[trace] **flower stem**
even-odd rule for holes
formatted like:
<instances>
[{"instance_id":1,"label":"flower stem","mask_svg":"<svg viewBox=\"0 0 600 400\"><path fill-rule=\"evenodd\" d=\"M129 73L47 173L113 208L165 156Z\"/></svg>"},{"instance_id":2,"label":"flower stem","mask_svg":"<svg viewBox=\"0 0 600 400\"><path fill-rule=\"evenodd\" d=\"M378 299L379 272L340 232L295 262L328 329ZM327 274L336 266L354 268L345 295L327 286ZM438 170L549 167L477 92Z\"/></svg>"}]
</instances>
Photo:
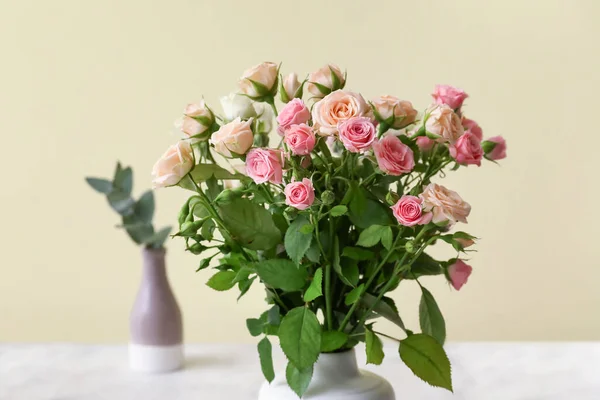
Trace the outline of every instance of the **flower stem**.
<instances>
[{"instance_id":1,"label":"flower stem","mask_svg":"<svg viewBox=\"0 0 600 400\"><path fill-rule=\"evenodd\" d=\"M275 98L271 97L266 100L266 101L271 107L274 113L275 117L279 116L278 115L278 111L275 105L274 99Z\"/></svg>"}]
</instances>

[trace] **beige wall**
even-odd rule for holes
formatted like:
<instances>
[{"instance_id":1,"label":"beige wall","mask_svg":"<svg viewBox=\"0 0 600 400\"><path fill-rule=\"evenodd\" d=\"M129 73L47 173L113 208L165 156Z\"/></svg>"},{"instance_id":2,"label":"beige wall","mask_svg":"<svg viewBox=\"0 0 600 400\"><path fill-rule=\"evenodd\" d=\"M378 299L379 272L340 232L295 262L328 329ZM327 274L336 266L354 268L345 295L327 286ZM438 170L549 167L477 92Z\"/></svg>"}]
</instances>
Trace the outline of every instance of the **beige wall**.
<instances>
[{"instance_id":1,"label":"beige wall","mask_svg":"<svg viewBox=\"0 0 600 400\"><path fill-rule=\"evenodd\" d=\"M598 244L598 183L600 60L600 4L596 1L507 0L501 1L374 1L367 7L365 2L312 0L300 1L130 1L1 0L0 5L0 134L2 145L2 187L0 195L0 341L64 341L111 342L126 341L128 314L140 277L140 253L114 225L119 223L102 198L83 184L84 174L109 175L117 158L135 166L137 193L149 185L149 171L155 160L177 137L168 132L184 105L203 96L215 107L219 96L233 89L243 69L264 60L283 61L283 70L305 74L330 61L347 69L349 86L369 97L390 92L424 107L435 83L451 83L466 89L470 95L466 113L481 123L487 136L503 134L509 142L509 157L500 167L470 168L445 180L474 206L468 230L483 238L471 261L476 271L462 292L451 291L441 279L426 280L446 315L451 340L600 340L600 252ZM261 290L254 290L237 305L234 294L213 292L204 285L208 274L194 274L198 259L183 253L181 241L169 244L170 276L185 315L186 335L188 341L253 341L245 331L245 317L256 316L264 309ZM185 194L182 190L159 191L158 223L172 223ZM396 295L403 315L416 328L417 288L407 283Z\"/></svg>"}]
</instances>

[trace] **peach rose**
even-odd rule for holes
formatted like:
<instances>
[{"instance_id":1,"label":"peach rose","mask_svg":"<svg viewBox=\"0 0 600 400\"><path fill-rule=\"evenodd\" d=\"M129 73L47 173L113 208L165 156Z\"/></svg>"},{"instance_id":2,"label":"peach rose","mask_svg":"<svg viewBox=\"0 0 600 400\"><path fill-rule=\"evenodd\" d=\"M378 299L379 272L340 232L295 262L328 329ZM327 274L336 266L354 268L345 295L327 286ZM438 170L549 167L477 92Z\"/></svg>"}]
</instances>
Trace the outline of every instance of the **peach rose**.
<instances>
[{"instance_id":1,"label":"peach rose","mask_svg":"<svg viewBox=\"0 0 600 400\"><path fill-rule=\"evenodd\" d=\"M180 182L183 177L191 171L195 164L193 151L189 141L181 141L176 144L171 146L154 165L152 172L153 179L152 180L154 188L159 188L176 185Z\"/></svg>"},{"instance_id":2,"label":"peach rose","mask_svg":"<svg viewBox=\"0 0 600 400\"><path fill-rule=\"evenodd\" d=\"M226 157L233 157L233 153L240 155L245 154L252 145L254 138L253 133L251 129L252 119L243 122L239 117L229 123L224 125L216 132L212 134L210 141L214 146L217 152Z\"/></svg>"},{"instance_id":3,"label":"peach rose","mask_svg":"<svg viewBox=\"0 0 600 400\"><path fill-rule=\"evenodd\" d=\"M460 290L463 285L467 283L468 279L472 272L472 267L467 264L463 261L457 258L456 262L448 267L448 274L450 281L452 285L456 290Z\"/></svg>"},{"instance_id":4,"label":"peach rose","mask_svg":"<svg viewBox=\"0 0 600 400\"><path fill-rule=\"evenodd\" d=\"M311 127L306 124L291 125L286 131L284 139L290 150L295 155L308 155L314 148L316 141L315 135Z\"/></svg>"},{"instance_id":5,"label":"peach rose","mask_svg":"<svg viewBox=\"0 0 600 400\"><path fill-rule=\"evenodd\" d=\"M448 142L452 144L456 142L464 132L460 117L447 105L438 105L429 110L429 116L425 124L427 132L432 134L436 137L436 141L440 143Z\"/></svg>"},{"instance_id":6,"label":"peach rose","mask_svg":"<svg viewBox=\"0 0 600 400\"><path fill-rule=\"evenodd\" d=\"M302 97L301 91L300 93L299 90L302 85L299 81L297 73L291 73L286 76L282 80L280 93L281 99L284 103L287 103L293 99Z\"/></svg>"},{"instance_id":7,"label":"peach rose","mask_svg":"<svg viewBox=\"0 0 600 400\"><path fill-rule=\"evenodd\" d=\"M409 101L404 101L392 96L387 95L376 98L372 102L376 112L376 116L380 122L384 122L393 129L400 129L412 124L415 120L418 113Z\"/></svg>"},{"instance_id":8,"label":"peach rose","mask_svg":"<svg viewBox=\"0 0 600 400\"><path fill-rule=\"evenodd\" d=\"M270 62L264 62L245 71L239 81L239 86L242 93L253 98L261 97L273 92L277 80L278 66L277 64Z\"/></svg>"},{"instance_id":9,"label":"peach rose","mask_svg":"<svg viewBox=\"0 0 600 400\"><path fill-rule=\"evenodd\" d=\"M305 210L313 204L315 198L314 189L312 182L310 179L305 178L300 181L291 183L286 186L284 192L286 196L286 204L299 210Z\"/></svg>"},{"instance_id":10,"label":"peach rose","mask_svg":"<svg viewBox=\"0 0 600 400\"><path fill-rule=\"evenodd\" d=\"M321 136L329 136L337 134L338 130L338 124L351 118L356 117L365 117L372 118L372 110L361 95L356 93L338 90L326 96L313 106L312 115L314 125Z\"/></svg>"},{"instance_id":11,"label":"peach rose","mask_svg":"<svg viewBox=\"0 0 600 400\"><path fill-rule=\"evenodd\" d=\"M345 78L338 66L331 64L325 66L314 72L309 75L307 89L315 98L322 98L332 92L343 88L345 84Z\"/></svg>"},{"instance_id":12,"label":"peach rose","mask_svg":"<svg viewBox=\"0 0 600 400\"><path fill-rule=\"evenodd\" d=\"M380 169L384 172L390 175L398 176L412 171L415 165L413 152L407 145L403 144L398 137L391 135L387 135L381 140L375 140L372 146Z\"/></svg>"},{"instance_id":13,"label":"peach rose","mask_svg":"<svg viewBox=\"0 0 600 400\"><path fill-rule=\"evenodd\" d=\"M439 225L443 225L449 223L461 222L466 223L472 207L466 202L455 192L435 183L430 183L419 197L423 200L424 210L427 212L433 212L433 222Z\"/></svg>"},{"instance_id":14,"label":"peach rose","mask_svg":"<svg viewBox=\"0 0 600 400\"><path fill-rule=\"evenodd\" d=\"M451 108L455 110L461 107L464 101L469 96L461 89L457 88L450 85L436 85L434 92L432 96L437 104L446 104Z\"/></svg>"}]
</instances>

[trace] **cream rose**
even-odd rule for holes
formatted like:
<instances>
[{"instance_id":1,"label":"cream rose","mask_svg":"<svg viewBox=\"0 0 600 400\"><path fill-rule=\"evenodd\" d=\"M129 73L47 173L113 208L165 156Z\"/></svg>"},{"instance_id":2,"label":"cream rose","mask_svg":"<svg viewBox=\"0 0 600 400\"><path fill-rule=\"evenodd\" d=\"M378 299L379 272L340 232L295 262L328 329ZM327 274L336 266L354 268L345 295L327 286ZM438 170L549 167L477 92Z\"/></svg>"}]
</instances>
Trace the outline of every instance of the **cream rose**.
<instances>
[{"instance_id":1,"label":"cream rose","mask_svg":"<svg viewBox=\"0 0 600 400\"><path fill-rule=\"evenodd\" d=\"M435 140L440 143L448 142L453 145L460 137L464 133L464 129L462 125L461 119L449 106L444 104L445 105L437 105L429 109L429 116L425 124L425 127L428 132L436 135Z\"/></svg>"},{"instance_id":2,"label":"cream rose","mask_svg":"<svg viewBox=\"0 0 600 400\"><path fill-rule=\"evenodd\" d=\"M247 97L236 93L231 93L228 95L220 98L220 102L223 109L225 118L227 121L231 121L237 118L243 119L247 119L257 116L256 112L251 100Z\"/></svg>"},{"instance_id":3,"label":"cream rose","mask_svg":"<svg viewBox=\"0 0 600 400\"><path fill-rule=\"evenodd\" d=\"M190 172L194 165L194 156L191 144L187 141L181 141L176 144L171 146L161 157L155 164L152 171L152 180L154 188L161 188L178 184L185 175Z\"/></svg>"},{"instance_id":4,"label":"cream rose","mask_svg":"<svg viewBox=\"0 0 600 400\"><path fill-rule=\"evenodd\" d=\"M376 115L380 122L385 122L393 129L400 129L412 124L415 120L418 112L415 110L410 102L401 100L394 96L384 95L373 100L372 103L377 113Z\"/></svg>"},{"instance_id":5,"label":"cream rose","mask_svg":"<svg viewBox=\"0 0 600 400\"><path fill-rule=\"evenodd\" d=\"M249 150L253 143L253 133L251 129L252 119L243 122L239 117L222 127L211 136L210 142L214 145L217 152L226 157L233 157L233 153L239 155L243 155Z\"/></svg>"},{"instance_id":6,"label":"cream rose","mask_svg":"<svg viewBox=\"0 0 600 400\"><path fill-rule=\"evenodd\" d=\"M329 136L337 134L338 130L338 124L354 117L365 117L372 118L372 112L371 108L360 94L338 90L326 96L314 105L312 115L314 126L321 136Z\"/></svg>"},{"instance_id":7,"label":"cream rose","mask_svg":"<svg viewBox=\"0 0 600 400\"><path fill-rule=\"evenodd\" d=\"M338 66L331 64L325 66L314 72L309 75L307 89L314 97L321 98L332 92L343 88L345 84L345 78ZM338 82L333 82L335 78Z\"/></svg>"},{"instance_id":8,"label":"cream rose","mask_svg":"<svg viewBox=\"0 0 600 400\"><path fill-rule=\"evenodd\" d=\"M439 225L442 225L448 222L451 223L460 222L467 223L467 218L471 210L471 206L466 202L455 192L435 183L430 183L424 190L420 197L423 201L424 211L429 212L433 212L433 222Z\"/></svg>"},{"instance_id":9,"label":"cream rose","mask_svg":"<svg viewBox=\"0 0 600 400\"><path fill-rule=\"evenodd\" d=\"M273 90L277 80L278 67L277 64L270 62L264 62L245 71L244 72L239 82L239 85L241 92L251 97L261 97L266 95ZM265 87L264 91L256 87L254 83L257 83Z\"/></svg>"},{"instance_id":10,"label":"cream rose","mask_svg":"<svg viewBox=\"0 0 600 400\"><path fill-rule=\"evenodd\" d=\"M302 97L302 93L298 91L302 85L298 79L298 75L295 73L291 73L286 76L282 80L280 93L282 102L287 103L293 99L297 97Z\"/></svg>"}]
</instances>

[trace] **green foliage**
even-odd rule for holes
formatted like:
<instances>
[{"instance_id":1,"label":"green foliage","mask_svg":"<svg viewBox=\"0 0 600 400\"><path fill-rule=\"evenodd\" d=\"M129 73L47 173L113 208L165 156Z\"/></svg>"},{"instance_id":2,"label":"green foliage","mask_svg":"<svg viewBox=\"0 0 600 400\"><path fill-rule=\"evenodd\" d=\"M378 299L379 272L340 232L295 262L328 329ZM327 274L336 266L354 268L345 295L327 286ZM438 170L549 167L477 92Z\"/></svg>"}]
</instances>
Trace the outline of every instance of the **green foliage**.
<instances>
[{"instance_id":1,"label":"green foliage","mask_svg":"<svg viewBox=\"0 0 600 400\"><path fill-rule=\"evenodd\" d=\"M307 390L312 379L313 371L313 367L312 365L308 367L300 369L290 362L287 366L286 371L286 379L288 384L293 391L301 398Z\"/></svg>"},{"instance_id":2,"label":"green foliage","mask_svg":"<svg viewBox=\"0 0 600 400\"><path fill-rule=\"evenodd\" d=\"M373 247L381 241L384 234L389 231L391 234L391 228L389 227L378 225L372 225L367 228L361 232L357 245L364 247Z\"/></svg>"},{"instance_id":3,"label":"green foliage","mask_svg":"<svg viewBox=\"0 0 600 400\"><path fill-rule=\"evenodd\" d=\"M130 196L133 188L133 172L131 167L123 168L119 162L117 164L112 182L107 179L86 177L86 182L96 191L105 195L108 202L111 208L120 215L122 222L120 226L124 229L132 240L137 244L152 248L162 248L171 230L171 227L166 227L156 232L152 224L155 208L155 202L153 192L149 190L143 193L141 197L136 201Z\"/></svg>"},{"instance_id":4,"label":"green foliage","mask_svg":"<svg viewBox=\"0 0 600 400\"><path fill-rule=\"evenodd\" d=\"M365 339L367 360L367 364L371 364L380 365L383 361L385 355L383 349L383 345L380 339L372 330L367 328L365 331Z\"/></svg>"},{"instance_id":5,"label":"green foliage","mask_svg":"<svg viewBox=\"0 0 600 400\"><path fill-rule=\"evenodd\" d=\"M307 218L303 215L299 215L289 227L286 233L284 242L286 251L289 256L296 264L300 264L301 261L310 247L312 239L312 229L308 232L303 232L303 228L312 226Z\"/></svg>"},{"instance_id":6,"label":"green foliage","mask_svg":"<svg viewBox=\"0 0 600 400\"><path fill-rule=\"evenodd\" d=\"M339 205L334 207L330 210L330 215L333 217L338 217L346 214L348 210L347 206L343 205Z\"/></svg>"},{"instance_id":7,"label":"green foliage","mask_svg":"<svg viewBox=\"0 0 600 400\"><path fill-rule=\"evenodd\" d=\"M197 164L190 172L191 177L198 183L208 181L212 177L219 180L230 180L234 179L239 180L247 179L244 175L238 174L233 174L221 167L215 164ZM183 179L177 184L182 188L195 191L195 186L191 183L189 179Z\"/></svg>"},{"instance_id":8,"label":"green foliage","mask_svg":"<svg viewBox=\"0 0 600 400\"><path fill-rule=\"evenodd\" d=\"M445 320L432 294L425 288L421 286L422 294L419 309L419 319L422 332L435 338L440 344L444 344L446 336L446 331Z\"/></svg>"},{"instance_id":9,"label":"green foliage","mask_svg":"<svg viewBox=\"0 0 600 400\"><path fill-rule=\"evenodd\" d=\"M308 272L304 266L298 266L290 260L280 259L272 259L258 262L253 265L262 281L269 286L276 289L281 289L288 292L299 291L303 289L307 283Z\"/></svg>"},{"instance_id":10,"label":"green foliage","mask_svg":"<svg viewBox=\"0 0 600 400\"><path fill-rule=\"evenodd\" d=\"M208 286L215 290L220 291L225 291L231 289L235 284L233 281L236 276L237 275L235 271L219 271L211 277L207 283L207 287Z\"/></svg>"},{"instance_id":11,"label":"green foliage","mask_svg":"<svg viewBox=\"0 0 600 400\"><path fill-rule=\"evenodd\" d=\"M419 378L433 386L440 387L452 391L451 368L448 358L442 347L437 340L430 336L423 334L414 334L401 341L399 347L399 353L402 360L412 371Z\"/></svg>"},{"instance_id":12,"label":"green foliage","mask_svg":"<svg viewBox=\"0 0 600 400\"><path fill-rule=\"evenodd\" d=\"M218 204L218 211L228 231L238 243L244 247L254 250L267 250L277 245L281 239L281 233L274 223L271 215L265 208L246 199L242 198L238 198L227 204Z\"/></svg>"},{"instance_id":13,"label":"green foliage","mask_svg":"<svg viewBox=\"0 0 600 400\"><path fill-rule=\"evenodd\" d=\"M369 293L365 293L361 299L361 303L367 308L372 308L372 311L378 315L392 322L402 329L402 330L406 330L405 326L395 307L395 304L393 308L388 302L384 301L377 302L375 297Z\"/></svg>"},{"instance_id":14,"label":"green foliage","mask_svg":"<svg viewBox=\"0 0 600 400\"><path fill-rule=\"evenodd\" d=\"M275 377L272 356L272 347L271 343L267 337L265 337L259 342L257 347L260 359L261 369L265 378L269 383L272 382Z\"/></svg>"},{"instance_id":15,"label":"green foliage","mask_svg":"<svg viewBox=\"0 0 600 400\"><path fill-rule=\"evenodd\" d=\"M318 268L315 273L312 281L309 287L306 291L304 295L304 302L310 302L323 295L322 289L323 273L322 268Z\"/></svg>"},{"instance_id":16,"label":"green foliage","mask_svg":"<svg viewBox=\"0 0 600 400\"><path fill-rule=\"evenodd\" d=\"M347 333L339 331L322 331L321 348L321 352L326 353L333 352L341 348L345 345L349 338Z\"/></svg>"},{"instance_id":17,"label":"green foliage","mask_svg":"<svg viewBox=\"0 0 600 400\"><path fill-rule=\"evenodd\" d=\"M443 269L441 263L425 253L422 253L415 261L412 265L410 269L410 273L405 274L405 279L414 279L418 278L422 276L433 276L442 274L444 270Z\"/></svg>"},{"instance_id":18,"label":"green foliage","mask_svg":"<svg viewBox=\"0 0 600 400\"><path fill-rule=\"evenodd\" d=\"M281 347L288 359L293 365L301 370L310 367L316 362L320 352L321 344L321 326L315 314L307 307L302 306L293 309L283 318L280 325L278 334Z\"/></svg>"},{"instance_id":19,"label":"green foliage","mask_svg":"<svg viewBox=\"0 0 600 400\"><path fill-rule=\"evenodd\" d=\"M346 296L345 300L345 304L348 306L352 305L358 301L364 290L365 285L361 283L361 285L351 290Z\"/></svg>"},{"instance_id":20,"label":"green foliage","mask_svg":"<svg viewBox=\"0 0 600 400\"><path fill-rule=\"evenodd\" d=\"M375 257L375 253L367 250L355 247L346 247L343 249L342 256L347 257L354 260L361 261L370 260Z\"/></svg>"}]
</instances>

